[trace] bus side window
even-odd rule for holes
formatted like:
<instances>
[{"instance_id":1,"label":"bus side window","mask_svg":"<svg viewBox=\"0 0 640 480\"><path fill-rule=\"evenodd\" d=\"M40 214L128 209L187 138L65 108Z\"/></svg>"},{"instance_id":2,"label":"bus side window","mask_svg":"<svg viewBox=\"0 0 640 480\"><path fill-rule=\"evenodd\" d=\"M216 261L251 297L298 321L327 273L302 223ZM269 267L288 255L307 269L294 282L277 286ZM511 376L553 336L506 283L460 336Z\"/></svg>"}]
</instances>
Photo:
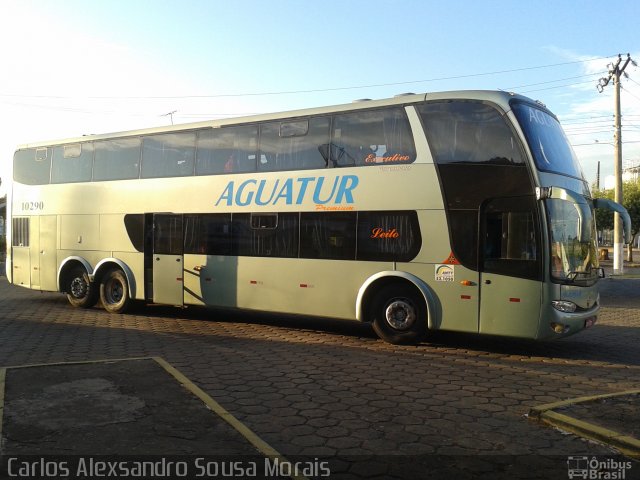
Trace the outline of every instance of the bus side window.
<instances>
[{"instance_id":1,"label":"bus side window","mask_svg":"<svg viewBox=\"0 0 640 480\"><path fill-rule=\"evenodd\" d=\"M399 107L335 115L331 141L331 160L332 166L366 166L386 164L397 164L414 162L416 155L414 142L406 115L403 109Z\"/></svg>"},{"instance_id":2,"label":"bus side window","mask_svg":"<svg viewBox=\"0 0 640 480\"><path fill-rule=\"evenodd\" d=\"M170 214L157 214L154 218L153 249L154 254L158 254L179 255L183 254L183 216Z\"/></svg>"},{"instance_id":3,"label":"bus side window","mask_svg":"<svg viewBox=\"0 0 640 480\"><path fill-rule=\"evenodd\" d=\"M19 150L14 153L13 173L14 179L17 182L28 185L39 185L48 184L50 180L51 157L52 149L47 147L41 147L43 148Z\"/></svg>"},{"instance_id":4,"label":"bus side window","mask_svg":"<svg viewBox=\"0 0 640 480\"><path fill-rule=\"evenodd\" d=\"M232 215L233 254L240 256L294 258L298 256L299 217L298 213L290 213L268 214L263 218L247 213L239 213Z\"/></svg>"},{"instance_id":5,"label":"bus side window","mask_svg":"<svg viewBox=\"0 0 640 480\"><path fill-rule=\"evenodd\" d=\"M191 132L182 132L180 133L174 133L158 135L150 135L143 138L142 171L141 178L177 177L193 175L195 151L195 133Z\"/></svg>"},{"instance_id":6,"label":"bus side window","mask_svg":"<svg viewBox=\"0 0 640 480\"><path fill-rule=\"evenodd\" d=\"M85 182L91 181L92 176L93 158L94 149L93 143L87 142L87 143L58 146L53 149L53 153L51 173L51 183L62 183Z\"/></svg>"},{"instance_id":7,"label":"bus side window","mask_svg":"<svg viewBox=\"0 0 640 480\"><path fill-rule=\"evenodd\" d=\"M500 165L524 165L523 153L514 134L499 112L494 108L483 103L457 101L459 102L437 102L425 104L417 107L425 125L425 130L434 158L439 165L454 163L470 163Z\"/></svg>"},{"instance_id":8,"label":"bus side window","mask_svg":"<svg viewBox=\"0 0 640 480\"><path fill-rule=\"evenodd\" d=\"M258 165L258 171L269 171L284 170L283 165L285 151L280 152L282 146L279 143L279 132L280 126L279 122L272 122L260 125L260 142L259 149L260 153Z\"/></svg>"},{"instance_id":9,"label":"bus side window","mask_svg":"<svg viewBox=\"0 0 640 480\"><path fill-rule=\"evenodd\" d=\"M486 215L485 261L502 260L536 260L536 244L533 232L533 218L531 212L499 212Z\"/></svg>"},{"instance_id":10,"label":"bus side window","mask_svg":"<svg viewBox=\"0 0 640 480\"><path fill-rule=\"evenodd\" d=\"M117 180L134 179L139 178L140 170L141 146L141 138L121 138L114 140L95 142L94 147L95 152L93 172L93 181Z\"/></svg>"},{"instance_id":11,"label":"bus side window","mask_svg":"<svg viewBox=\"0 0 640 480\"><path fill-rule=\"evenodd\" d=\"M349 166L364 165L366 160L373 152L370 147L373 141L372 131L378 116L376 112L356 112L336 116L334 119L334 126L332 138L332 145L331 158L333 166Z\"/></svg>"},{"instance_id":12,"label":"bus side window","mask_svg":"<svg viewBox=\"0 0 640 480\"><path fill-rule=\"evenodd\" d=\"M244 173L256 171L257 126L234 126L217 129L209 129L198 132L196 162L195 175L208 175L230 173Z\"/></svg>"},{"instance_id":13,"label":"bus side window","mask_svg":"<svg viewBox=\"0 0 640 480\"><path fill-rule=\"evenodd\" d=\"M509 197L495 199L487 203L483 211L483 270L487 272L536 279L541 275L541 263L539 251L539 229L535 220L535 202L530 197Z\"/></svg>"},{"instance_id":14,"label":"bus side window","mask_svg":"<svg viewBox=\"0 0 640 480\"><path fill-rule=\"evenodd\" d=\"M190 254L223 255L231 255L231 214L190 214L185 216L184 221L184 254Z\"/></svg>"},{"instance_id":15,"label":"bus side window","mask_svg":"<svg viewBox=\"0 0 640 480\"><path fill-rule=\"evenodd\" d=\"M330 117L316 117L309 120L309 125L308 132L305 136L296 138L297 143L294 156L294 164L296 169L313 169L324 168L328 165L321 152L321 147L328 144L329 140Z\"/></svg>"},{"instance_id":16,"label":"bus side window","mask_svg":"<svg viewBox=\"0 0 640 480\"><path fill-rule=\"evenodd\" d=\"M260 160L258 164L258 171L279 171L321 168L325 168L327 164L319 147L327 144L329 140L330 117L313 117L308 119L297 119L279 122L270 122L260 126Z\"/></svg>"},{"instance_id":17,"label":"bus side window","mask_svg":"<svg viewBox=\"0 0 640 480\"><path fill-rule=\"evenodd\" d=\"M375 212L358 212L357 244L357 260L383 261L410 261L419 253L422 242L416 211L385 211Z\"/></svg>"},{"instance_id":18,"label":"bus side window","mask_svg":"<svg viewBox=\"0 0 640 480\"><path fill-rule=\"evenodd\" d=\"M354 260L356 252L356 224L357 216L356 212L333 212L329 213L317 212L302 212L301 216L300 237L300 258Z\"/></svg>"}]
</instances>

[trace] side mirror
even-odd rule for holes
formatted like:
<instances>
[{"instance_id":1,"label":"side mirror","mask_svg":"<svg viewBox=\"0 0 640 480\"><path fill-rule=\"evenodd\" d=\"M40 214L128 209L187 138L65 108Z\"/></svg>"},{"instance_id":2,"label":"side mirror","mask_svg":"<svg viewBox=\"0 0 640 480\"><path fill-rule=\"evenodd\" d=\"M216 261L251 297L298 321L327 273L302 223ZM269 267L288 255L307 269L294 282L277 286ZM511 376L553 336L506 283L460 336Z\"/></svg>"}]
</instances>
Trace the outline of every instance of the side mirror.
<instances>
[{"instance_id":1,"label":"side mirror","mask_svg":"<svg viewBox=\"0 0 640 480\"><path fill-rule=\"evenodd\" d=\"M598 267L597 270L597 274L598 278L605 278L605 273L604 268L600 267Z\"/></svg>"},{"instance_id":2,"label":"side mirror","mask_svg":"<svg viewBox=\"0 0 640 480\"><path fill-rule=\"evenodd\" d=\"M631 222L630 217L626 209L621 205L611 200L602 198L593 198L593 204L595 208L602 208L610 210L619 213L621 217L623 224L624 243L629 244L631 241Z\"/></svg>"}]
</instances>

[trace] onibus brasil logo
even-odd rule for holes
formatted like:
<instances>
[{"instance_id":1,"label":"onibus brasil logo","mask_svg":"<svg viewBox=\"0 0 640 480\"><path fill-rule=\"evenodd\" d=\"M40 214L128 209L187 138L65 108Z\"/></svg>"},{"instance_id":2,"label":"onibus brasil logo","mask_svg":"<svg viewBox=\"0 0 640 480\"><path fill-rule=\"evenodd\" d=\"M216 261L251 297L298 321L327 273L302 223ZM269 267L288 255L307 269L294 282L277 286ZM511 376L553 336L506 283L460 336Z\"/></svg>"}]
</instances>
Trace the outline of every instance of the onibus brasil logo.
<instances>
[{"instance_id":1,"label":"onibus brasil logo","mask_svg":"<svg viewBox=\"0 0 640 480\"><path fill-rule=\"evenodd\" d=\"M571 479L578 478L588 480L625 480L627 471L632 468L632 462L613 458L600 459L596 457L580 456L570 456L567 458L568 478Z\"/></svg>"}]
</instances>

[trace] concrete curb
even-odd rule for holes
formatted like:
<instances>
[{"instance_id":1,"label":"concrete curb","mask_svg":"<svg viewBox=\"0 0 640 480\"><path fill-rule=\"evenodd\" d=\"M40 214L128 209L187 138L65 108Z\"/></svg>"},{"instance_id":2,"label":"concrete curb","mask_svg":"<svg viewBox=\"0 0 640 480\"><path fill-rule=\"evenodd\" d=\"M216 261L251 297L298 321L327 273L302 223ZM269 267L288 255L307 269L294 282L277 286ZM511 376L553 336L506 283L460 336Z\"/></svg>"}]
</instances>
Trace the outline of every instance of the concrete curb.
<instances>
[{"instance_id":1,"label":"concrete curb","mask_svg":"<svg viewBox=\"0 0 640 480\"><path fill-rule=\"evenodd\" d=\"M640 394L640 390L630 390L626 391L600 395L581 397L551 403L531 408L528 415L532 419L545 423L576 434L580 436L601 442L618 450L623 454L630 457L640 459L640 440L624 434L563 414L554 411L554 409L565 407L576 404L591 402L607 398Z\"/></svg>"}]
</instances>

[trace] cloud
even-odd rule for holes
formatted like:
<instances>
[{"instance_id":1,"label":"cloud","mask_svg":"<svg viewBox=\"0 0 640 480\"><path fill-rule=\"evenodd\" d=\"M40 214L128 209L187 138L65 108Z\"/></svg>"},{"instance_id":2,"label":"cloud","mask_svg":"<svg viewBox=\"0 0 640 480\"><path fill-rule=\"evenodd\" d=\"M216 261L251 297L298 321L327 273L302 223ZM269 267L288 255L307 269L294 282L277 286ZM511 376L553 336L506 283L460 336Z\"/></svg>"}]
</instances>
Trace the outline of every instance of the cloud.
<instances>
[{"instance_id":1,"label":"cloud","mask_svg":"<svg viewBox=\"0 0 640 480\"><path fill-rule=\"evenodd\" d=\"M611 81L600 94L596 88L598 76L594 75L594 82L570 86L572 95L568 96L564 110L559 116L574 148L582 164L589 183L595 182L598 162L600 162L602 187L604 178L613 174L614 166L614 114L615 110L614 97L615 86ZM623 168L640 164L640 70L630 63L625 70L631 79L623 78L621 82L622 140ZM610 65L617 61L617 56L593 59L598 55L579 54L573 51L549 45L546 49L564 60L578 62L583 75L590 75L601 73L604 78L608 77ZM631 53L632 59L640 59L640 53ZM623 66L627 55L622 55Z\"/></svg>"}]
</instances>

